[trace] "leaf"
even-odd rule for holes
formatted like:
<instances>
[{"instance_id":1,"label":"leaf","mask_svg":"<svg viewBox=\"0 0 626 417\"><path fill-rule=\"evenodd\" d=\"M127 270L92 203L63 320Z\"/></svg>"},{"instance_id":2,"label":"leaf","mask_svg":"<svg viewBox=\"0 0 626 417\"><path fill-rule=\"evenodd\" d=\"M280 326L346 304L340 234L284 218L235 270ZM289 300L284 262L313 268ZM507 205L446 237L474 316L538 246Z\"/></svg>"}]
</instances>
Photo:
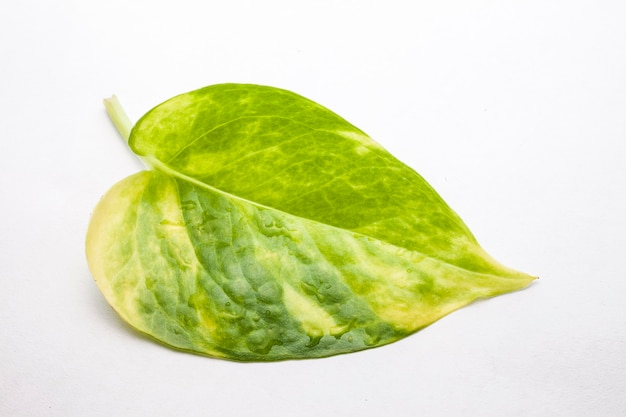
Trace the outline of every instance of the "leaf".
<instances>
[{"instance_id":1,"label":"leaf","mask_svg":"<svg viewBox=\"0 0 626 417\"><path fill-rule=\"evenodd\" d=\"M88 231L87 252L89 266L100 290L120 316L137 329L172 347L211 356L246 361L263 361L330 356L387 344L409 335L478 298L494 296L526 287L536 278L510 269L495 262L480 246L462 221L420 175L394 157L367 135L326 108L291 92L257 85L223 84L211 86L172 98L146 113L131 130L129 147L152 168L128 177L113 187L96 206Z\"/></svg>"}]
</instances>

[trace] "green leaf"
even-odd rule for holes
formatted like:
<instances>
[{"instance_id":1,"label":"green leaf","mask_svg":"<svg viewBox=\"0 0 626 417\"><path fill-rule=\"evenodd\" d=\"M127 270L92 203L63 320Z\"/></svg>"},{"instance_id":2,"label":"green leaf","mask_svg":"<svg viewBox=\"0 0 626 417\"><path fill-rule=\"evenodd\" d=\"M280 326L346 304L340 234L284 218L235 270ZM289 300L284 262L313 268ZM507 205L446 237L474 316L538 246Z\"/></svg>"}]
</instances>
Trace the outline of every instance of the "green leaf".
<instances>
[{"instance_id":1,"label":"green leaf","mask_svg":"<svg viewBox=\"0 0 626 417\"><path fill-rule=\"evenodd\" d=\"M224 84L212 86L177 96L152 109L133 126L128 143L133 151L152 167L118 183L106 194L95 209L87 235L87 254L90 268L100 290L119 315L137 329L175 348L228 359L263 361L328 356L383 345L405 337L478 298L494 296L526 287L536 278L507 268L494 261L480 246L462 221L419 174L395 158L360 130L327 109L296 94L276 88L253 85Z\"/></svg>"}]
</instances>

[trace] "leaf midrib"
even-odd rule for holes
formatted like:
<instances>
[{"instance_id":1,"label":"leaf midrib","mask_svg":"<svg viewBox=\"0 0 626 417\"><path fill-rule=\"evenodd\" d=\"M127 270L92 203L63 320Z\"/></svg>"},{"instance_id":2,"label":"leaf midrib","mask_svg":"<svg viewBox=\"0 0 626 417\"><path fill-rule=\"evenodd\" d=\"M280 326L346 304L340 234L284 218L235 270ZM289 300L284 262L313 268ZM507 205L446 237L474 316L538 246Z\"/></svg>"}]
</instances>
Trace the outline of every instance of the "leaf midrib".
<instances>
[{"instance_id":1,"label":"leaf midrib","mask_svg":"<svg viewBox=\"0 0 626 417\"><path fill-rule=\"evenodd\" d=\"M453 264L416 250L398 246L392 243L382 240L377 237L368 235L363 233L343 228L315 220L293 214L274 207L268 206L230 193L202 182L194 178L181 173L168 166L168 165L152 157L146 157L145 160L153 169L158 170L170 176L193 184L201 188L215 192L232 199L261 208L277 212L306 221L321 224L327 227L345 232L353 233L354 235L376 240L392 246L408 250L416 254L460 271L486 277L512 279L524 279L526 278L504 275L492 274L476 271Z\"/></svg>"}]
</instances>

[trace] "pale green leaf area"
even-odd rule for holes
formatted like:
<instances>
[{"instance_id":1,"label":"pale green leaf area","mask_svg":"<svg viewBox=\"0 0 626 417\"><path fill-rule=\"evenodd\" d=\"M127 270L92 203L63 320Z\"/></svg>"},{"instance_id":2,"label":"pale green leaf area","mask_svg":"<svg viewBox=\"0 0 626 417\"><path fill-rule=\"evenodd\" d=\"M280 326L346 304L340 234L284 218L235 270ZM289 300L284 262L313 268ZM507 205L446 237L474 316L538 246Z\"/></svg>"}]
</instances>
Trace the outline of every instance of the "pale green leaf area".
<instances>
[{"instance_id":1,"label":"pale green leaf area","mask_svg":"<svg viewBox=\"0 0 626 417\"><path fill-rule=\"evenodd\" d=\"M132 175L114 186L97 205L88 230L87 253L90 268L100 290L120 316L137 329L172 347L205 355L243 361L266 361L330 356L388 344L414 332L478 298L498 295L524 288L536 278L501 266L485 253L463 222L419 174L392 156L366 134L326 108L296 94L276 88L253 85L225 84L211 86L172 98L149 111L132 127L116 101L107 102L108 111L124 137L130 130L129 146L152 169Z\"/></svg>"}]
</instances>

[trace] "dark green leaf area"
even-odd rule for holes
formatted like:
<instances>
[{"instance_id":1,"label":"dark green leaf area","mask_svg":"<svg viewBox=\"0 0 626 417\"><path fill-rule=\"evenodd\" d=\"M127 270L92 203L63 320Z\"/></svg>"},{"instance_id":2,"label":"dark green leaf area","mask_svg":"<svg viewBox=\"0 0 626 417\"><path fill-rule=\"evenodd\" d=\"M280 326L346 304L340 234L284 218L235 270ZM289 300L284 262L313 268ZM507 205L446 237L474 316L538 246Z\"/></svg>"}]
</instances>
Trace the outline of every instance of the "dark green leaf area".
<instances>
[{"instance_id":1,"label":"dark green leaf area","mask_svg":"<svg viewBox=\"0 0 626 417\"><path fill-rule=\"evenodd\" d=\"M295 217L240 201L182 180L176 180L154 171L142 198L137 235L145 278L145 290L138 293L141 314L150 334L166 343L188 350L221 352L222 356L243 360L273 360L297 357L318 357L358 350L392 341L404 334L379 319L362 298L354 294L342 280L340 272L324 258L304 225ZM177 248L173 236L184 232L190 241L186 248ZM183 224L175 224L167 219L174 209L182 211ZM179 204L171 207L171 189L177 190Z\"/></svg>"},{"instance_id":2,"label":"dark green leaf area","mask_svg":"<svg viewBox=\"0 0 626 417\"><path fill-rule=\"evenodd\" d=\"M144 189L137 211L134 237L136 238L137 255L144 280L142 289L136 292L138 308L148 326L155 329L156 336L167 334L171 344L183 348L193 347L193 340L190 336L188 329L197 327L200 323L194 306L188 302L194 295L195 285L191 269L193 253L179 243L172 235L180 231L181 225L168 221L170 208L167 203L170 190L163 186L162 178L153 176Z\"/></svg>"}]
</instances>

